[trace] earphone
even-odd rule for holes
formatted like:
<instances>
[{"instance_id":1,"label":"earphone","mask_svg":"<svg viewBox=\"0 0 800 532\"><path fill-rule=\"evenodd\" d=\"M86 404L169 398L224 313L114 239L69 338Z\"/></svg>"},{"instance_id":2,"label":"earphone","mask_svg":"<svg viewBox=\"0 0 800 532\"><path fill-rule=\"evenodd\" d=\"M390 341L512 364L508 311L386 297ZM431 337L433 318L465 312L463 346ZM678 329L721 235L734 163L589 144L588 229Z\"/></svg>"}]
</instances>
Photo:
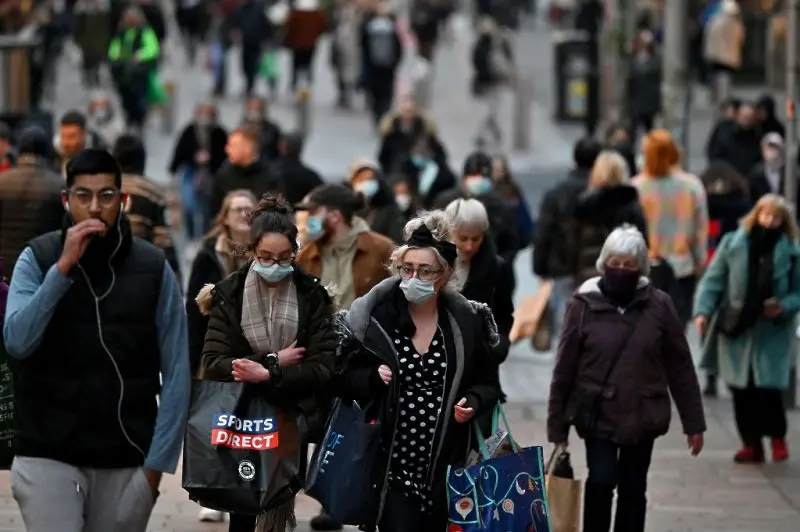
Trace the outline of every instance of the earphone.
<instances>
[{"instance_id":1,"label":"earphone","mask_svg":"<svg viewBox=\"0 0 800 532\"><path fill-rule=\"evenodd\" d=\"M70 211L70 207L68 202L67 202L65 203L64 204L64 209L68 214Z\"/></svg>"},{"instance_id":2,"label":"earphone","mask_svg":"<svg viewBox=\"0 0 800 532\"><path fill-rule=\"evenodd\" d=\"M120 387L120 392L117 407L117 411L118 423L124 437L131 446L134 447L146 460L146 454L141 447L136 444L129 435L124 425L122 417L122 408L125 390L124 385L124 379L118 364L107 345L104 338L100 307L100 303L111 293L115 285L116 279L116 273L111 263L114 257L120 249L122 242L122 234L120 225L118 222L117 227L119 239L116 247L109 257L107 265L111 271L111 281L107 290L102 295L98 296L85 270L79 262L76 264L84 278L95 301L95 314L98 331L98 337L102 348L108 357L112 364L116 373ZM69 205L65 203L65 210L69 213Z\"/></svg>"}]
</instances>

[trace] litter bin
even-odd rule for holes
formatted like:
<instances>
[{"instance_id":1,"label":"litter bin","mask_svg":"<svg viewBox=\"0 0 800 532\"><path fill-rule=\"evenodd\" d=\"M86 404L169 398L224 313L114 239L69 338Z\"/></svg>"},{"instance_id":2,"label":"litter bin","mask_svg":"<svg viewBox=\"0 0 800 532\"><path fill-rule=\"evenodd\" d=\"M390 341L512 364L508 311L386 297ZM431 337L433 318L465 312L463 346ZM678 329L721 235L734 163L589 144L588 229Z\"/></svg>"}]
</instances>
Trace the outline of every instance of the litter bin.
<instances>
[{"instance_id":1,"label":"litter bin","mask_svg":"<svg viewBox=\"0 0 800 532\"><path fill-rule=\"evenodd\" d=\"M36 59L35 54L41 54L40 41L35 35L28 36L16 35L0 35L0 112L11 113L29 113L32 107L32 89L36 82L32 78L32 69L33 63Z\"/></svg>"},{"instance_id":2,"label":"litter bin","mask_svg":"<svg viewBox=\"0 0 800 532\"><path fill-rule=\"evenodd\" d=\"M593 68L591 63L591 59L588 33L577 31L557 32L553 40L553 47L555 71L554 79L556 85L554 119L561 122L575 122L582 123L586 121L590 110L590 86Z\"/></svg>"}]
</instances>

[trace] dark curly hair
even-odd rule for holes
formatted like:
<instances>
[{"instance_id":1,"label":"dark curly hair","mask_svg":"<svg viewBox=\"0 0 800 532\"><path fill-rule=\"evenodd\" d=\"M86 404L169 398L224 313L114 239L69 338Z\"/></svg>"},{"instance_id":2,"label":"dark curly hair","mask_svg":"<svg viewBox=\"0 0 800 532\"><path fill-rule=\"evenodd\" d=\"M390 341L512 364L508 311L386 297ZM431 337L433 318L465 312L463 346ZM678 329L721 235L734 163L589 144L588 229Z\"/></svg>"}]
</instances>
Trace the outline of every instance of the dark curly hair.
<instances>
[{"instance_id":1,"label":"dark curly hair","mask_svg":"<svg viewBox=\"0 0 800 532\"><path fill-rule=\"evenodd\" d=\"M280 194L267 193L263 195L257 206L250 215L251 230L248 251L254 251L261 238L266 234L274 233L281 234L287 237L291 243L293 252L297 252L298 246L297 242L298 230L293 221L293 210L290 203Z\"/></svg>"}]
</instances>

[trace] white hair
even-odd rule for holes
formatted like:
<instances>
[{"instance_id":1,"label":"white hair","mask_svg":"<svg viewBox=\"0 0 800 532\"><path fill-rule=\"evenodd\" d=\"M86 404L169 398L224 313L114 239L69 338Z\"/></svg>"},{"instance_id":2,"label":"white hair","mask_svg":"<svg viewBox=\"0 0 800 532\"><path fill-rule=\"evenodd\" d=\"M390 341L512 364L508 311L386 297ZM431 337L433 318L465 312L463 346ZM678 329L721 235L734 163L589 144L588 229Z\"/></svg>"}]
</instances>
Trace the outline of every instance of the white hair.
<instances>
[{"instance_id":1,"label":"white hair","mask_svg":"<svg viewBox=\"0 0 800 532\"><path fill-rule=\"evenodd\" d=\"M485 231L489 229L489 220L487 211L483 204L478 200L470 198L471 199L457 199L448 204L444 211L453 229L470 228Z\"/></svg>"},{"instance_id":2,"label":"white hair","mask_svg":"<svg viewBox=\"0 0 800 532\"><path fill-rule=\"evenodd\" d=\"M412 219L407 222L404 228L404 240L408 240L415 230L424 225L430 230L435 239L439 240L452 241L451 232L451 223L443 211L437 210L428 212L421 212L417 217ZM420 249L416 247L404 244L394 248L390 258L390 270L392 274L397 275L397 269L409 249ZM454 267L449 264L435 248L424 248L431 250L444 271L444 275L449 275L450 278L446 286L452 288L456 288L457 284L456 276L452 275Z\"/></svg>"},{"instance_id":3,"label":"white hair","mask_svg":"<svg viewBox=\"0 0 800 532\"><path fill-rule=\"evenodd\" d=\"M604 272L606 263L611 257L618 256L632 257L636 260L639 271L645 276L649 274L650 267L648 253L648 248L644 237L640 231L635 227L629 224L625 224L611 231L604 243L596 263L596 267L600 274Z\"/></svg>"}]
</instances>

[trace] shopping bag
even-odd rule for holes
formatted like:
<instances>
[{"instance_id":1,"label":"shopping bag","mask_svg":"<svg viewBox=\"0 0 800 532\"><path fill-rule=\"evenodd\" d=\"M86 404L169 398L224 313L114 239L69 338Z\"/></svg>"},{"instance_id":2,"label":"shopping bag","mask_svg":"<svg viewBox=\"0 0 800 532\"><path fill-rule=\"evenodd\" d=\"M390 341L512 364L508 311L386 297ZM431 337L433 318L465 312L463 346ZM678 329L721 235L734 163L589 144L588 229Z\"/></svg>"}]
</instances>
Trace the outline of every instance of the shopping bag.
<instances>
[{"instance_id":1,"label":"shopping bag","mask_svg":"<svg viewBox=\"0 0 800 532\"><path fill-rule=\"evenodd\" d=\"M375 458L379 455L378 449L380 441L381 425L377 418L371 416L355 402L336 399L326 425L323 443L315 448L306 482L305 493L319 502L328 514L338 522L349 525L361 525L374 521L378 510L380 494L373 486L372 476Z\"/></svg>"},{"instance_id":2,"label":"shopping bag","mask_svg":"<svg viewBox=\"0 0 800 532\"><path fill-rule=\"evenodd\" d=\"M156 105L160 105L166 102L168 98L167 92L158 75L158 71L151 70L148 75L148 79L147 94L148 104L152 106Z\"/></svg>"},{"instance_id":3,"label":"shopping bag","mask_svg":"<svg viewBox=\"0 0 800 532\"><path fill-rule=\"evenodd\" d=\"M301 432L298 426L298 416L286 410L274 407L265 400L256 384L194 380L183 452L182 484L191 499L204 507L222 511L256 515L281 505L293 498L302 486L299 477L299 469L301 462Z\"/></svg>"},{"instance_id":4,"label":"shopping bag","mask_svg":"<svg viewBox=\"0 0 800 532\"><path fill-rule=\"evenodd\" d=\"M533 295L525 297L514 313L514 321L511 330L509 334L509 338L512 344L526 338L533 338L539 329L552 327L550 321L547 317L546 312L553 289L553 282L541 280L539 289L537 293Z\"/></svg>"},{"instance_id":5,"label":"shopping bag","mask_svg":"<svg viewBox=\"0 0 800 532\"><path fill-rule=\"evenodd\" d=\"M261 58L259 68L259 73L261 77L268 81L272 81L278 79L279 75L279 54L278 50L269 50L264 52Z\"/></svg>"},{"instance_id":6,"label":"shopping bag","mask_svg":"<svg viewBox=\"0 0 800 532\"><path fill-rule=\"evenodd\" d=\"M545 485L553 532L576 532L580 531L582 484L580 480L575 480L569 456L565 446L559 444L553 451L547 465Z\"/></svg>"},{"instance_id":7,"label":"shopping bag","mask_svg":"<svg viewBox=\"0 0 800 532\"><path fill-rule=\"evenodd\" d=\"M504 456L492 457L477 424L473 425L483 459L480 463L463 469L447 468L447 492L449 516L448 532L551 532L550 517L547 501L545 496L543 454L541 447L520 448L516 445L504 413L500 407L499 412L516 452Z\"/></svg>"},{"instance_id":8,"label":"shopping bag","mask_svg":"<svg viewBox=\"0 0 800 532\"><path fill-rule=\"evenodd\" d=\"M13 390L13 377L11 367L11 360L5 348L4 341L0 329L0 469L6 470L10 469L14 454L14 442L16 434L14 415L15 404ZM4 322L8 291L9 287L2 275L4 268L4 261L0 256L0 323Z\"/></svg>"}]
</instances>

